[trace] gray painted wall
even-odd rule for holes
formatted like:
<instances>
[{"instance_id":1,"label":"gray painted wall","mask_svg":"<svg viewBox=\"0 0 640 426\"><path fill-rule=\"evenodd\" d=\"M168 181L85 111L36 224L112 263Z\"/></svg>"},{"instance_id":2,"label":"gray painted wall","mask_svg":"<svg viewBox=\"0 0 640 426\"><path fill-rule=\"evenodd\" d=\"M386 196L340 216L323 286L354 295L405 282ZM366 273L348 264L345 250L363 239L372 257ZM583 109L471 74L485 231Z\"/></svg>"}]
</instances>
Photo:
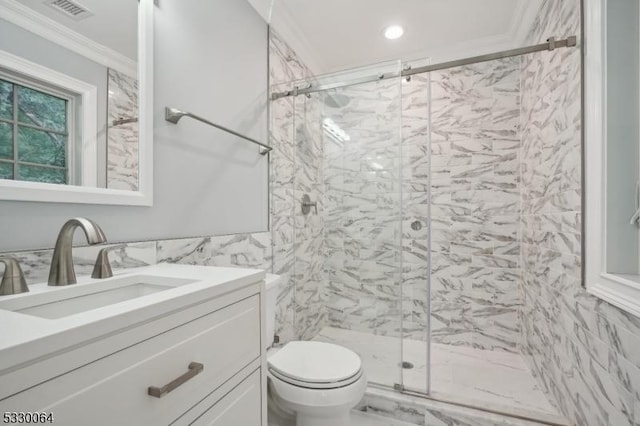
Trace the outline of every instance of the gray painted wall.
<instances>
[{"instance_id":1,"label":"gray painted wall","mask_svg":"<svg viewBox=\"0 0 640 426\"><path fill-rule=\"evenodd\" d=\"M261 140L267 141L267 25L247 2L235 0L161 0L155 14L154 197L154 207L125 207L0 201L0 252L52 247L59 228L66 219L78 215L92 218L100 224L111 242L264 231L268 226L268 158L259 155L254 146L192 120L185 119L177 127L165 122L163 118L165 105L183 108Z\"/></svg>"}]
</instances>

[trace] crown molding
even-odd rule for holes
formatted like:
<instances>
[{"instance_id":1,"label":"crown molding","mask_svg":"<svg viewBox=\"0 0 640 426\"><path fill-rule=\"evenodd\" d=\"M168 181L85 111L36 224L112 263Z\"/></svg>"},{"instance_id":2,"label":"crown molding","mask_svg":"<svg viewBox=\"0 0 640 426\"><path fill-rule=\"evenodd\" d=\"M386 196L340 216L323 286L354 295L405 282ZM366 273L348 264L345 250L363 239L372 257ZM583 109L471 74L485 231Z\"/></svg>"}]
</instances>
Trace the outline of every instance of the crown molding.
<instances>
[{"instance_id":1,"label":"crown molding","mask_svg":"<svg viewBox=\"0 0 640 426\"><path fill-rule=\"evenodd\" d=\"M319 75L327 72L327 66L308 39L303 31L297 23L289 8L288 9L281 1L276 9L271 11L271 22L270 24L281 37L296 53L305 65L311 70L313 75Z\"/></svg>"},{"instance_id":2,"label":"crown molding","mask_svg":"<svg viewBox=\"0 0 640 426\"><path fill-rule=\"evenodd\" d=\"M267 24L271 24L272 12L275 0L247 0L248 2L256 11L263 19Z\"/></svg>"},{"instance_id":3,"label":"crown molding","mask_svg":"<svg viewBox=\"0 0 640 426\"><path fill-rule=\"evenodd\" d=\"M506 50L523 47L527 44L527 38L540 11L542 6L543 0L519 0L510 26L505 33L455 44L442 49L429 51L428 55L431 59L431 63L438 63L468 57L476 56ZM413 55L408 55L407 61L423 58L424 54L421 56Z\"/></svg>"},{"instance_id":4,"label":"crown molding","mask_svg":"<svg viewBox=\"0 0 640 426\"><path fill-rule=\"evenodd\" d=\"M136 78L138 66L135 61L116 51L94 41L39 13L14 0L0 0L0 18L14 24L95 62Z\"/></svg>"},{"instance_id":5,"label":"crown molding","mask_svg":"<svg viewBox=\"0 0 640 426\"><path fill-rule=\"evenodd\" d=\"M508 30L502 34L495 35L469 41L461 42L438 49L420 50L405 54L403 58L384 57L376 58L372 63L382 62L400 59L405 62L422 61L428 58L431 63L437 63L521 47L525 45L529 34L542 6L543 0L517 0L517 6ZM283 3L279 3L276 10L269 9L271 24L275 30L288 45L292 48L315 75L330 73L363 66L357 63L345 65L339 69L333 69L324 62L317 53L290 11ZM259 11L255 3L264 5L271 0L247 0Z\"/></svg>"}]
</instances>

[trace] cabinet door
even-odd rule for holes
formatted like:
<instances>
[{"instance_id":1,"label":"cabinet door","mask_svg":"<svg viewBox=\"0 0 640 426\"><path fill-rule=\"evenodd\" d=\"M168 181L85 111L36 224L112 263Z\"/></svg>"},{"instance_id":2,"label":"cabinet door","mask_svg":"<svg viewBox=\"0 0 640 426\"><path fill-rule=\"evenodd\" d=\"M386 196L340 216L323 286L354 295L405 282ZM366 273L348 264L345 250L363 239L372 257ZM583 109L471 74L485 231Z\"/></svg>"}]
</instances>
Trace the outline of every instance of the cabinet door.
<instances>
[{"instance_id":1,"label":"cabinet door","mask_svg":"<svg viewBox=\"0 0 640 426\"><path fill-rule=\"evenodd\" d=\"M222 399L193 422L192 425L199 426L261 426L261 392L260 371L256 371L241 383Z\"/></svg>"}]
</instances>

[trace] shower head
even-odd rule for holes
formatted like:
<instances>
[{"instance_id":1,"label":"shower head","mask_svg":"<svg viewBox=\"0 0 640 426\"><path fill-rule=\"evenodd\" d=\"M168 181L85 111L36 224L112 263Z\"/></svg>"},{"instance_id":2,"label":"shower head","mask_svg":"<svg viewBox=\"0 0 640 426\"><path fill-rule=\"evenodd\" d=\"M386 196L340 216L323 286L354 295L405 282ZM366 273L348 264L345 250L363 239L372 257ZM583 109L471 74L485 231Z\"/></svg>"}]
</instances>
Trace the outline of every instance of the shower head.
<instances>
[{"instance_id":1,"label":"shower head","mask_svg":"<svg viewBox=\"0 0 640 426\"><path fill-rule=\"evenodd\" d=\"M324 98L324 102L328 107L335 108L342 108L348 105L351 99L349 96L343 94L337 93L332 94L327 94Z\"/></svg>"}]
</instances>

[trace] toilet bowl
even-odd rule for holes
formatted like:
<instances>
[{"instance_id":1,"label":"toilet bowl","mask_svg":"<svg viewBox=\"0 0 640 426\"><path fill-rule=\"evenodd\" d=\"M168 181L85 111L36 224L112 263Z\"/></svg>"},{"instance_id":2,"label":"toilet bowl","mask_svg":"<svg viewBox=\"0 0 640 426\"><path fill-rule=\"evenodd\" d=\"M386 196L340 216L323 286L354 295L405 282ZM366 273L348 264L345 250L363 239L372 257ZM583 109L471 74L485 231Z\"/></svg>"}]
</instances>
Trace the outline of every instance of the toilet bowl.
<instances>
[{"instance_id":1,"label":"toilet bowl","mask_svg":"<svg viewBox=\"0 0 640 426\"><path fill-rule=\"evenodd\" d=\"M311 341L293 341L278 349L273 348L268 350L268 390L269 426L350 426L350 410L355 407L364 395L367 383L360 357L353 351L335 344ZM275 312L275 299L271 310L270 294L277 293L278 276L267 275L267 330L271 332L269 321L272 312Z\"/></svg>"}]
</instances>

